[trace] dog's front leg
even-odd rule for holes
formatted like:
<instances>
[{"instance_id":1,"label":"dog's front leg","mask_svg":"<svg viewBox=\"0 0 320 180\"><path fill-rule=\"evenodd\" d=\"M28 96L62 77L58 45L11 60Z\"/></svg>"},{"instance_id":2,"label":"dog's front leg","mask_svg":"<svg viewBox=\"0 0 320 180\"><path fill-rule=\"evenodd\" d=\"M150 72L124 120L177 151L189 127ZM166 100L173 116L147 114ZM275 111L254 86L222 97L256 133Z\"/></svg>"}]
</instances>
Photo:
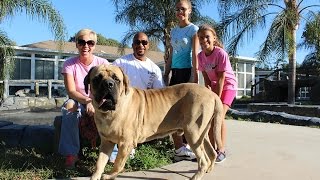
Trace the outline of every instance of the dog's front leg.
<instances>
[{"instance_id":1,"label":"dog's front leg","mask_svg":"<svg viewBox=\"0 0 320 180\"><path fill-rule=\"evenodd\" d=\"M126 161L129 156L130 153L133 148L134 147L126 143L120 143L122 144L118 144L118 153L115 161L114 166L110 174L106 175L104 174L102 177L102 179L115 179L118 174L123 171Z\"/></svg>"},{"instance_id":2,"label":"dog's front leg","mask_svg":"<svg viewBox=\"0 0 320 180\"><path fill-rule=\"evenodd\" d=\"M96 165L96 170L93 175L92 174L91 180L100 180L105 167L108 161L113 149L115 145L114 143L107 141L102 141L101 139L100 151L98 159Z\"/></svg>"}]
</instances>

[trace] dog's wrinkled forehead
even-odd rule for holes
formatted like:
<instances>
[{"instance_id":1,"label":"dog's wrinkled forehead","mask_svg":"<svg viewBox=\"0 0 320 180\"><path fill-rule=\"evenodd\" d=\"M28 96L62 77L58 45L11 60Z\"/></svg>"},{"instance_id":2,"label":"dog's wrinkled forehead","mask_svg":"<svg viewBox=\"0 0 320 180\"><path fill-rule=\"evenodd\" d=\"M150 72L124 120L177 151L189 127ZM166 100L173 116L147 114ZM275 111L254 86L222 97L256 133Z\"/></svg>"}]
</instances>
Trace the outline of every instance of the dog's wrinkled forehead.
<instances>
[{"instance_id":1,"label":"dog's wrinkled forehead","mask_svg":"<svg viewBox=\"0 0 320 180\"><path fill-rule=\"evenodd\" d=\"M94 68L92 73L91 74L90 78L91 80L98 76L103 77L101 78L106 78L111 77L111 78L115 76L119 79L122 80L123 78L123 74L121 70L118 66L110 65L99 65Z\"/></svg>"}]
</instances>

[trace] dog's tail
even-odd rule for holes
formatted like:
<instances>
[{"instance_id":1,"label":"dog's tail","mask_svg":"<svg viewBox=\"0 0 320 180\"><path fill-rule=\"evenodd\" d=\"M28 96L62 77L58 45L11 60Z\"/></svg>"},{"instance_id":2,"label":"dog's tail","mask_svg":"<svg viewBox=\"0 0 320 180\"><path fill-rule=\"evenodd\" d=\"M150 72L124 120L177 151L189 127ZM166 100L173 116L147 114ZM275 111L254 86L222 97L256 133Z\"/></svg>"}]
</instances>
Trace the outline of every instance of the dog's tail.
<instances>
[{"instance_id":1,"label":"dog's tail","mask_svg":"<svg viewBox=\"0 0 320 180\"><path fill-rule=\"evenodd\" d=\"M222 102L218 96L216 99L215 97L215 102L214 113L212 122L214 126L213 127L213 134L216 145L216 147L215 147L214 143L213 146L218 149L218 150L223 148L222 139L221 129L222 129L223 114L224 114L223 106Z\"/></svg>"}]
</instances>

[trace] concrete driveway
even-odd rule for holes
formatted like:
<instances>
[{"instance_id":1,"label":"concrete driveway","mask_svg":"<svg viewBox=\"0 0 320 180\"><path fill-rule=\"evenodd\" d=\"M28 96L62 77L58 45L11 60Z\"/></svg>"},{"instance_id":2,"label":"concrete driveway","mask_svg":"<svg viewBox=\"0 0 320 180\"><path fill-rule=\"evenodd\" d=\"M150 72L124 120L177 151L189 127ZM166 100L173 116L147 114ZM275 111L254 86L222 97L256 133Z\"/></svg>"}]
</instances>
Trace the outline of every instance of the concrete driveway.
<instances>
[{"instance_id":1,"label":"concrete driveway","mask_svg":"<svg viewBox=\"0 0 320 180\"><path fill-rule=\"evenodd\" d=\"M320 180L320 129L316 128L263 123L238 121L232 120L227 120L228 131L227 154L227 158L225 162L216 166L213 172L205 175L204 180ZM139 180L143 179L164 180L164 179L177 180L187 179L191 177L197 168L197 164L192 162L183 161L181 162L172 164L164 167L146 171L123 173L116 179L121 180ZM73 179L89 179L87 176Z\"/></svg>"}]
</instances>

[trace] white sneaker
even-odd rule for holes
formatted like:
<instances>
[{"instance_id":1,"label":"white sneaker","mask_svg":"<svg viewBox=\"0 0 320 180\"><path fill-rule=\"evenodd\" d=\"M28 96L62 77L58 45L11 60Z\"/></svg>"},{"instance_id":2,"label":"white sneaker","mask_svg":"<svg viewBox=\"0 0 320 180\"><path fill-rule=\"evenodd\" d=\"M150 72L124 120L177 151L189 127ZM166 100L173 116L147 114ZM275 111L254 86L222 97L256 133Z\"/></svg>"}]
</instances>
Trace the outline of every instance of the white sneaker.
<instances>
[{"instance_id":1,"label":"white sneaker","mask_svg":"<svg viewBox=\"0 0 320 180\"><path fill-rule=\"evenodd\" d=\"M116 157L118 153L118 149L116 144L109 159L109 162L113 164L115 161ZM132 149L132 150L129 157L131 158L129 159L133 159L135 154L135 149Z\"/></svg>"},{"instance_id":2,"label":"white sneaker","mask_svg":"<svg viewBox=\"0 0 320 180\"><path fill-rule=\"evenodd\" d=\"M185 146L182 146L182 147L176 150L175 149L174 161L177 162L184 160L189 160L191 161L196 160L196 157L194 153L189 149Z\"/></svg>"},{"instance_id":3,"label":"white sneaker","mask_svg":"<svg viewBox=\"0 0 320 180\"><path fill-rule=\"evenodd\" d=\"M133 159L135 155L135 149L132 149L132 150L129 157L131 158L129 159Z\"/></svg>"},{"instance_id":4,"label":"white sneaker","mask_svg":"<svg viewBox=\"0 0 320 180\"><path fill-rule=\"evenodd\" d=\"M220 163L221 163L226 160L226 153L224 152L219 152L218 151L217 156L215 163L219 164Z\"/></svg>"}]
</instances>

